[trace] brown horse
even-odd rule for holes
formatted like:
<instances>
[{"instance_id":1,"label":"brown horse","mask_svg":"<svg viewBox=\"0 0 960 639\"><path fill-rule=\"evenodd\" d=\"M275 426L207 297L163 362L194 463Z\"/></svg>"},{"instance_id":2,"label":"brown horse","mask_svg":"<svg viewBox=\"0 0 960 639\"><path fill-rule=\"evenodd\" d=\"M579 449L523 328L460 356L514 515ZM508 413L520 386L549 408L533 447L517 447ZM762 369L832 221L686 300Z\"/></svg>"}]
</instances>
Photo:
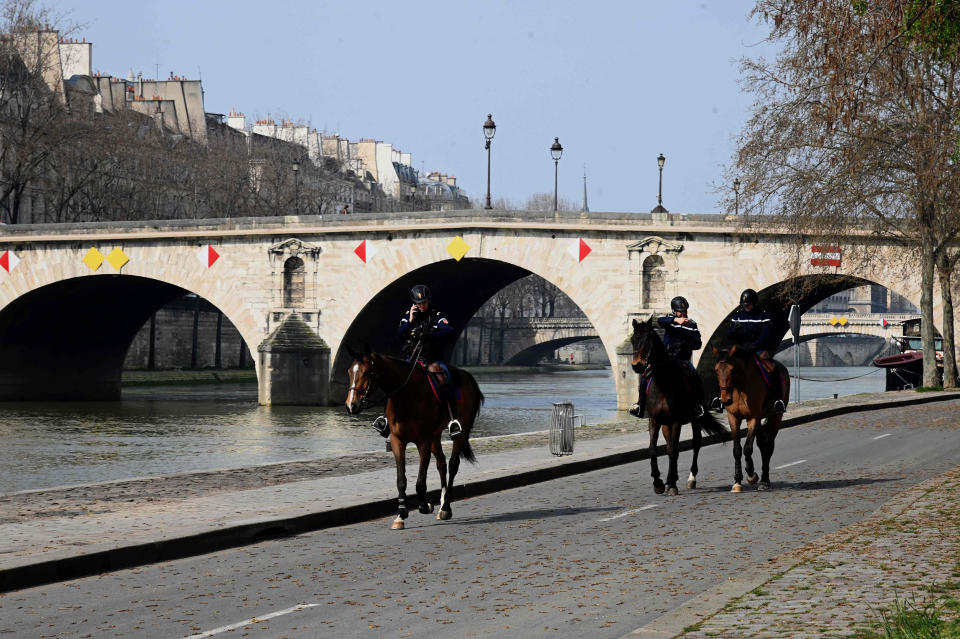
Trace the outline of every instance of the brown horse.
<instances>
[{"instance_id":1,"label":"brown horse","mask_svg":"<svg viewBox=\"0 0 960 639\"><path fill-rule=\"evenodd\" d=\"M701 442L701 430L717 436L723 441L729 436L727 430L709 414L695 416L694 409L702 400L698 379L694 379L695 373L688 365L669 356L660 337L654 330L652 321L643 323L633 320L634 331L631 340L633 351L632 367L640 374L640 393L645 393L650 436L649 453L655 494L663 494L665 487L660 478L656 450L661 429L666 442L669 465L666 479L667 495L677 495L679 440L682 424L690 422L693 430L693 455L689 478L686 485L688 489L696 488L697 463Z\"/></svg>"},{"instance_id":2,"label":"brown horse","mask_svg":"<svg viewBox=\"0 0 960 639\"><path fill-rule=\"evenodd\" d=\"M441 444L441 436L450 418L446 403L438 400L430 386L426 369L421 362L409 362L372 352L367 346L363 354L347 349L354 360L348 371L350 385L345 405L349 414L357 414L367 405L374 391L379 387L387 396L385 415L390 429L390 446L395 458L397 470L398 514L392 525L392 529L403 529L408 513L406 502L407 479L405 473L406 445L413 442L421 455L416 486L419 513L430 514L434 506L427 501L426 477L431 451L435 457L441 485L439 520L451 519L452 486L462 457L474 464L476 459L469 443L469 437L484 398L474 377L465 371L456 369L450 371L455 380L458 374L462 382L456 392L456 411L464 432L453 441L448 480L446 459Z\"/></svg>"},{"instance_id":3,"label":"brown horse","mask_svg":"<svg viewBox=\"0 0 960 639\"><path fill-rule=\"evenodd\" d=\"M743 475L741 467L741 452L745 455L747 480L751 485L759 481L758 490L770 489L769 465L775 446L775 441L783 416L774 410L774 396L764 376L780 375L784 403L789 396L789 378L783 364L775 361L775 372L761 371L761 364L752 351L734 346L727 350L712 349L718 360L714 367L719 385L721 402L726 409L734 444L733 449L735 463L734 482L731 492L741 492ZM755 474L752 456L754 437L761 452L762 463L760 478ZM747 423L746 440L742 448L739 439L739 427L745 419Z\"/></svg>"}]
</instances>

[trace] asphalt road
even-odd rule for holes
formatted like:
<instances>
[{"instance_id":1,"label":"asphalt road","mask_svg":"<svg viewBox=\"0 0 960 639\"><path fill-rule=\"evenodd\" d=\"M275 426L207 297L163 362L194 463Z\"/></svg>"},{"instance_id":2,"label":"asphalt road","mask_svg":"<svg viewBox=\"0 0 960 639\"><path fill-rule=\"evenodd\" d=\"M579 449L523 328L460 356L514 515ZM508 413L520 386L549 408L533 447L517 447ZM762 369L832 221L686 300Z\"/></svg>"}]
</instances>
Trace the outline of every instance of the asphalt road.
<instances>
[{"instance_id":1,"label":"asphalt road","mask_svg":"<svg viewBox=\"0 0 960 639\"><path fill-rule=\"evenodd\" d=\"M428 636L620 637L742 570L863 518L898 492L954 466L960 458L960 401L847 415L781 431L777 441L771 492L732 494L732 446L711 446L701 451L699 488L671 498L653 494L646 461L454 503L454 518L447 522L412 512L405 531L391 531L389 518L152 566L0 595L0 633L18 637L207 637ZM681 454L681 479L685 481L690 452ZM638 445L645 445L646 435L638 433Z\"/></svg>"}]
</instances>

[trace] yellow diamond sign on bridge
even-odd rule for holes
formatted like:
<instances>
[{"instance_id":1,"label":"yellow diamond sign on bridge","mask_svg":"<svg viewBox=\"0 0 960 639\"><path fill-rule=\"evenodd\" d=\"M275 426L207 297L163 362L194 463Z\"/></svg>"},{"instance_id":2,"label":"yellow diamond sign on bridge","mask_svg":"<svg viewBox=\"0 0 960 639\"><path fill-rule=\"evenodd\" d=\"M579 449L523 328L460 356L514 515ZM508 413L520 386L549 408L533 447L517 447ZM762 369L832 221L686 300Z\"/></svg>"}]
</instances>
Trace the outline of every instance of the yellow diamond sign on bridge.
<instances>
[{"instance_id":1,"label":"yellow diamond sign on bridge","mask_svg":"<svg viewBox=\"0 0 960 639\"><path fill-rule=\"evenodd\" d=\"M106 259L118 272L129 260L128 256L123 251L120 247L116 247L107 255Z\"/></svg>"},{"instance_id":2,"label":"yellow diamond sign on bridge","mask_svg":"<svg viewBox=\"0 0 960 639\"><path fill-rule=\"evenodd\" d=\"M83 259L83 263L87 265L92 271L96 271L100 267L104 260L104 256L95 247L91 247Z\"/></svg>"},{"instance_id":3,"label":"yellow diamond sign on bridge","mask_svg":"<svg viewBox=\"0 0 960 639\"><path fill-rule=\"evenodd\" d=\"M447 252L457 261L460 261L469 250L470 246L465 242L461 236L456 236L448 245L446 248Z\"/></svg>"}]
</instances>

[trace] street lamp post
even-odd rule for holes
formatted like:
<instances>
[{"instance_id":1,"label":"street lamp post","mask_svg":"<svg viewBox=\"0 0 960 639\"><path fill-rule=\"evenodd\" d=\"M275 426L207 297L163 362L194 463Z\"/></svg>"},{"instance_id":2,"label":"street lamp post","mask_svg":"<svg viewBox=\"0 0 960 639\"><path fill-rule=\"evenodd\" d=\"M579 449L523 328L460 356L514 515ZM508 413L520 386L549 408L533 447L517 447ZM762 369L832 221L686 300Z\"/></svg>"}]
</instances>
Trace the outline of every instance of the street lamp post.
<instances>
[{"instance_id":1,"label":"street lamp post","mask_svg":"<svg viewBox=\"0 0 960 639\"><path fill-rule=\"evenodd\" d=\"M658 206L651 211L655 213L666 213L669 211L662 206L662 172L665 161L665 157L661 152L657 158L657 162L659 170Z\"/></svg>"},{"instance_id":2,"label":"street lamp post","mask_svg":"<svg viewBox=\"0 0 960 639\"><path fill-rule=\"evenodd\" d=\"M485 139L485 148L488 153L488 164L487 187L485 209L492 209L490 189L490 172L491 166L490 162L491 152L491 142L494 137L496 129L496 125L492 119L492 115L488 114L487 120L483 123L483 132Z\"/></svg>"},{"instance_id":3,"label":"street lamp post","mask_svg":"<svg viewBox=\"0 0 960 639\"><path fill-rule=\"evenodd\" d=\"M550 154L555 164L554 212L558 211L558 163L563 151L563 147L560 145L558 137L555 137L555 141L550 148Z\"/></svg>"},{"instance_id":4,"label":"street lamp post","mask_svg":"<svg viewBox=\"0 0 960 639\"><path fill-rule=\"evenodd\" d=\"M741 183L737 177L733 184L733 188L735 192L735 214L739 216L739 191Z\"/></svg>"},{"instance_id":5,"label":"street lamp post","mask_svg":"<svg viewBox=\"0 0 960 639\"><path fill-rule=\"evenodd\" d=\"M294 174L295 178L295 214L299 216L299 179L300 161L299 159L295 159L292 164L292 170Z\"/></svg>"}]
</instances>

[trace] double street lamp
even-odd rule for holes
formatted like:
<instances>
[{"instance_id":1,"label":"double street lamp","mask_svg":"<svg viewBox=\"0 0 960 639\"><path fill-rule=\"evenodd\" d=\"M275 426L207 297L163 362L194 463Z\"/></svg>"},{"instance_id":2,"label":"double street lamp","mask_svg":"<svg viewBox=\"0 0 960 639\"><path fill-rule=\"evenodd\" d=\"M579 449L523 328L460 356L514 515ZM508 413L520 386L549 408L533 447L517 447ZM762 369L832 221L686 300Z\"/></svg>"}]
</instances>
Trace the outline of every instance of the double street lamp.
<instances>
[{"instance_id":1,"label":"double street lamp","mask_svg":"<svg viewBox=\"0 0 960 639\"><path fill-rule=\"evenodd\" d=\"M483 123L483 132L485 139L485 148L488 153L488 164L487 187L485 209L492 209L490 189L490 156L491 142L494 137L496 129L496 125L492 119L492 115L488 114L487 120Z\"/></svg>"},{"instance_id":2,"label":"double street lamp","mask_svg":"<svg viewBox=\"0 0 960 639\"><path fill-rule=\"evenodd\" d=\"M659 178L658 201L658 206L650 212L657 213L666 213L669 211L662 206L662 172L665 161L665 157L661 152L657 158L657 162L659 169Z\"/></svg>"},{"instance_id":3,"label":"double street lamp","mask_svg":"<svg viewBox=\"0 0 960 639\"><path fill-rule=\"evenodd\" d=\"M558 137L555 137L555 141L550 148L550 154L555 164L555 178L554 201L554 211L557 212L558 208L558 184L557 180L558 176L558 162L562 155L563 148L559 142Z\"/></svg>"}]
</instances>

